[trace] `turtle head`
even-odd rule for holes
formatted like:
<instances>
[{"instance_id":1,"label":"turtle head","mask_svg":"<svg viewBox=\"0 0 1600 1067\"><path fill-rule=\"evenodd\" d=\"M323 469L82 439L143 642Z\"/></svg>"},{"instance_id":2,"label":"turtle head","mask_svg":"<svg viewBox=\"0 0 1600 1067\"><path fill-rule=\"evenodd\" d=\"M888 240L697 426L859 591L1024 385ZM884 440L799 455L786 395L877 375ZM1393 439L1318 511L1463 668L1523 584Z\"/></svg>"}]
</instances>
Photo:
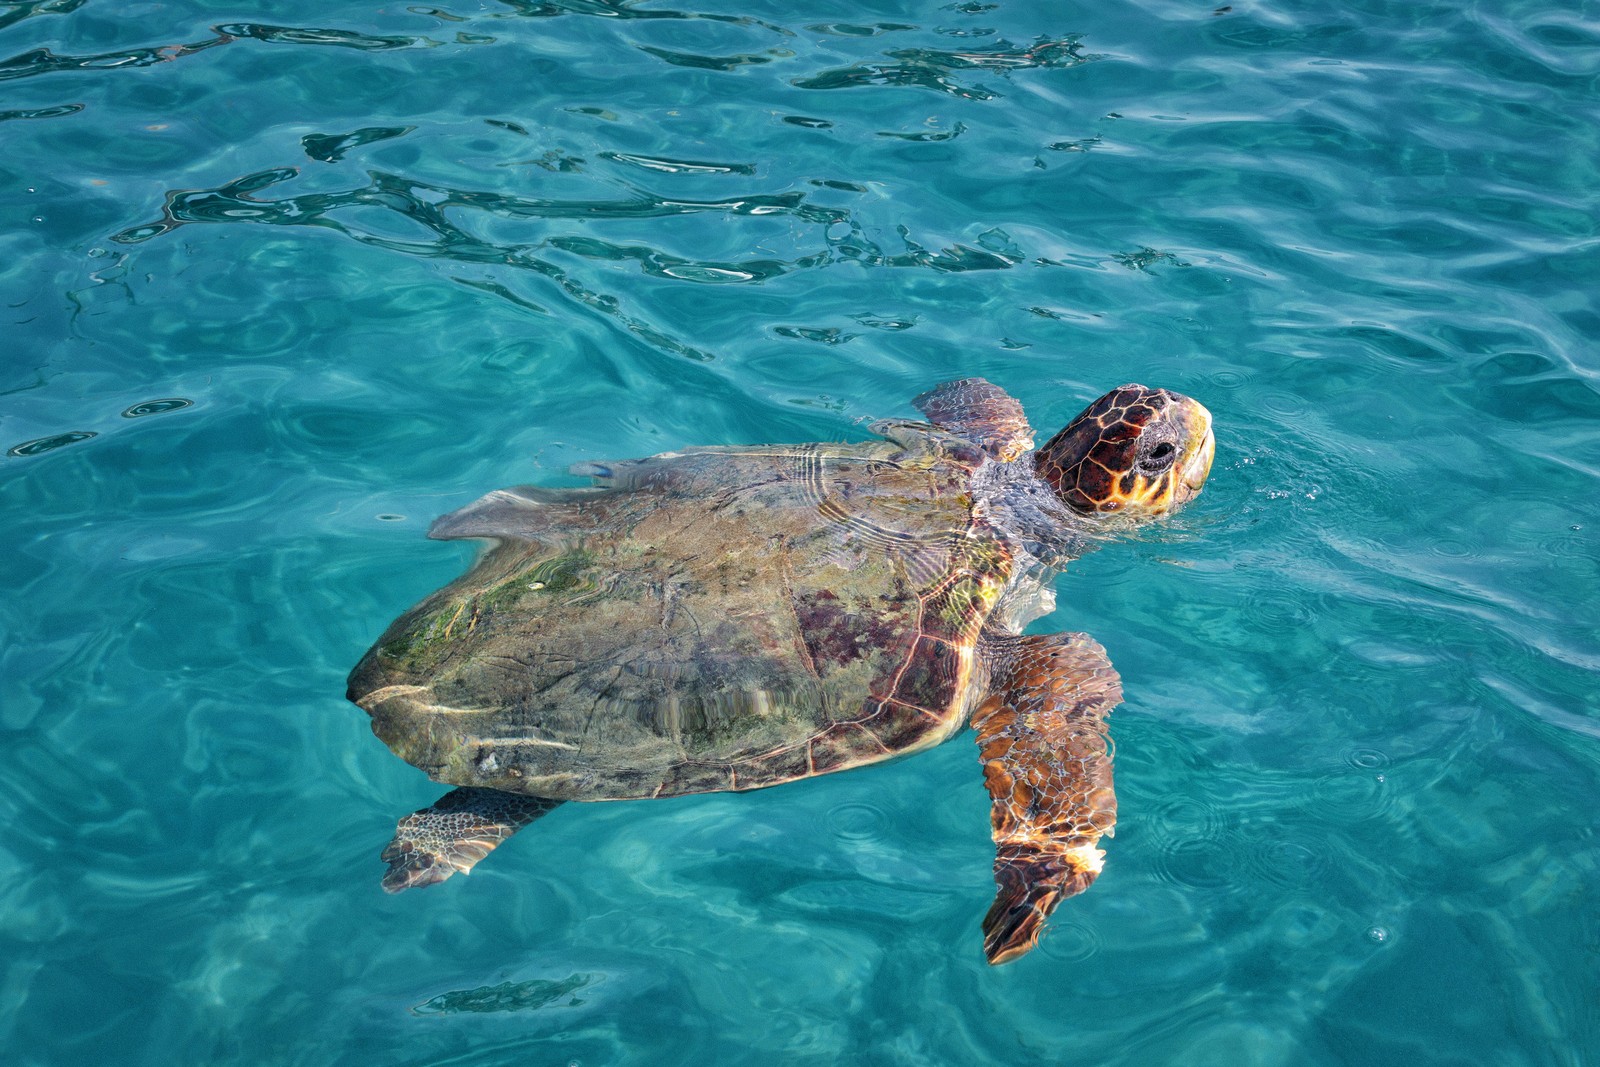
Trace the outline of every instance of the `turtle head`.
<instances>
[{"instance_id":1,"label":"turtle head","mask_svg":"<svg viewBox=\"0 0 1600 1067\"><path fill-rule=\"evenodd\" d=\"M1199 493L1210 469L1215 450L1209 411L1198 402L1171 391L1129 383L1101 396L1035 453L1036 471L1068 506L1083 514L1115 515L1135 523L1172 514Z\"/></svg>"}]
</instances>

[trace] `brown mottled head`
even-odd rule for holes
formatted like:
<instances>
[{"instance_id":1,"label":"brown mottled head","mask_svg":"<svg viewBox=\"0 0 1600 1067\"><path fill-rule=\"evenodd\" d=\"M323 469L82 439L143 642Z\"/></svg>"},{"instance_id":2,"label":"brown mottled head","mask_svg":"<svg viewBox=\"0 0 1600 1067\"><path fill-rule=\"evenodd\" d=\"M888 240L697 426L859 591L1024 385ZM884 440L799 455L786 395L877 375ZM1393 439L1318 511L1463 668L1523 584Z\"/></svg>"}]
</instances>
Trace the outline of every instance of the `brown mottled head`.
<instances>
[{"instance_id":1,"label":"brown mottled head","mask_svg":"<svg viewBox=\"0 0 1600 1067\"><path fill-rule=\"evenodd\" d=\"M1036 470L1068 505L1083 513L1114 513L1136 521L1162 517L1178 509L1201 490L1215 455L1210 413L1201 404L1181 394L1130 383L1103 395L1035 453Z\"/></svg>"}]
</instances>

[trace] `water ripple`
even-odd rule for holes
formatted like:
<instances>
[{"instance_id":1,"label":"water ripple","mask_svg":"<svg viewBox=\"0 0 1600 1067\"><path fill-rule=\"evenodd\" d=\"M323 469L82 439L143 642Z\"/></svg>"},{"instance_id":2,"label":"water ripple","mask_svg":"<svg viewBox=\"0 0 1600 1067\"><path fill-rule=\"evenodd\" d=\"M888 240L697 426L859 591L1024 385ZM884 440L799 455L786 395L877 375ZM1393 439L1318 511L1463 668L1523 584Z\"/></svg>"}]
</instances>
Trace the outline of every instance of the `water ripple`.
<instances>
[{"instance_id":1,"label":"water ripple","mask_svg":"<svg viewBox=\"0 0 1600 1067\"><path fill-rule=\"evenodd\" d=\"M13 0L4 5L8 10L0 11L0 29L4 29L25 19L41 15L70 13L83 5L88 0Z\"/></svg>"},{"instance_id":2,"label":"water ripple","mask_svg":"<svg viewBox=\"0 0 1600 1067\"><path fill-rule=\"evenodd\" d=\"M449 244L470 244L473 240L444 216L447 209L466 206L509 219L625 219L656 218L705 212L745 215L789 214L808 222L830 223L848 217L846 213L807 206L803 193L759 195L708 201L683 200L644 194L622 201L559 201L517 197L499 193L456 190L373 170L370 186L333 193L310 193L268 201L252 195L298 176L298 167L282 167L250 174L211 189L177 191L168 195L161 221L131 227L111 237L123 244L140 243L188 223L246 221L285 225L329 225L328 213L351 206L375 206L396 211L422 222Z\"/></svg>"},{"instance_id":3,"label":"water ripple","mask_svg":"<svg viewBox=\"0 0 1600 1067\"><path fill-rule=\"evenodd\" d=\"M674 51L638 44L639 50L672 65L687 68L727 72L743 67L770 63L775 59L792 57L794 53L785 49L773 49L764 54L741 54L722 56L712 56Z\"/></svg>"},{"instance_id":4,"label":"water ripple","mask_svg":"<svg viewBox=\"0 0 1600 1067\"><path fill-rule=\"evenodd\" d=\"M454 188L373 170L365 187L264 199L258 194L298 178L299 167L280 167L253 173L209 189L178 190L168 194L159 220L129 227L110 237L123 245L143 243L193 223L241 223L326 227L364 244L416 257L505 266L543 276L577 304L613 317L642 339L671 354L704 361L709 355L672 337L624 308L620 300L588 286L541 252L561 252L595 262L632 264L644 274L684 282L715 285L759 283L844 261L877 267L926 269L939 273L1004 270L1023 264L1029 257L1006 232L994 227L973 241L931 250L916 240L906 226L895 227L904 251L888 251L868 237L849 209L818 204L801 192L767 193L703 200L664 196L640 190L625 200L554 200ZM789 258L699 259L640 244L625 244L594 236L548 233L531 242L477 236L451 216L464 209L497 219L524 221L662 219L708 213L747 219L787 218L806 225L815 236L814 250ZM742 164L709 163L604 151L601 159L681 174L747 176L753 168ZM332 161L358 146L399 136L412 128L374 127L343 135L314 135L304 139L309 154ZM361 223L360 209L380 209L421 228L417 238ZM514 297L498 282L478 286L534 310L543 310L539 302Z\"/></svg>"},{"instance_id":5,"label":"water ripple","mask_svg":"<svg viewBox=\"0 0 1600 1067\"><path fill-rule=\"evenodd\" d=\"M0 111L0 121L7 121L21 119L32 119L60 117L84 111L85 104L67 104L49 107L4 111Z\"/></svg>"},{"instance_id":6,"label":"water ripple","mask_svg":"<svg viewBox=\"0 0 1600 1067\"><path fill-rule=\"evenodd\" d=\"M90 71L145 67L173 61L231 41L232 37L225 34L214 38L192 44L159 46L85 55L60 55L48 48L40 48L0 61L0 81L68 71Z\"/></svg>"},{"instance_id":7,"label":"water ripple","mask_svg":"<svg viewBox=\"0 0 1600 1067\"><path fill-rule=\"evenodd\" d=\"M1166 883L1201 888L1219 888L1233 880L1233 869L1239 859L1239 842L1231 824L1231 817L1222 804L1208 798L1193 798L1161 805L1148 813L1148 822L1158 849L1155 870L1159 878Z\"/></svg>"},{"instance_id":8,"label":"water ripple","mask_svg":"<svg viewBox=\"0 0 1600 1067\"><path fill-rule=\"evenodd\" d=\"M927 89L969 100L981 101L994 99L998 94L981 86L961 84L953 78L954 74L977 71L1004 74L1023 69L1068 67L1088 63L1105 57L1083 53L1080 37L1072 36L1058 39L1040 38L1029 46L1018 46L1002 40L989 49L962 51L930 49L901 49L883 53L893 63L865 62L791 79L797 88L820 90L848 89L881 86Z\"/></svg>"},{"instance_id":9,"label":"water ripple","mask_svg":"<svg viewBox=\"0 0 1600 1067\"><path fill-rule=\"evenodd\" d=\"M1306 810L1325 820L1342 826L1355 822L1378 819L1387 815L1394 807L1394 790L1382 773L1329 773L1317 779L1302 803Z\"/></svg>"},{"instance_id":10,"label":"water ripple","mask_svg":"<svg viewBox=\"0 0 1600 1067\"><path fill-rule=\"evenodd\" d=\"M1323 876L1329 864L1330 845L1316 834L1308 833L1304 841L1277 837L1248 850L1246 854L1250 868L1262 879L1279 887L1292 889L1313 885Z\"/></svg>"},{"instance_id":11,"label":"water ripple","mask_svg":"<svg viewBox=\"0 0 1600 1067\"><path fill-rule=\"evenodd\" d=\"M957 122L949 131L928 131L913 133L906 133L890 131L879 132L878 136L915 142L932 143L952 140L968 130L965 124Z\"/></svg>"},{"instance_id":12,"label":"water ripple","mask_svg":"<svg viewBox=\"0 0 1600 1067\"><path fill-rule=\"evenodd\" d=\"M826 823L838 837L854 841L870 841L881 835L888 825L887 815L881 808L866 802L850 802L837 805L828 812Z\"/></svg>"},{"instance_id":13,"label":"water ripple","mask_svg":"<svg viewBox=\"0 0 1600 1067\"><path fill-rule=\"evenodd\" d=\"M29 457L39 455L99 436L95 431L71 431L22 442L8 449L6 455L16 457Z\"/></svg>"},{"instance_id":14,"label":"water ripple","mask_svg":"<svg viewBox=\"0 0 1600 1067\"><path fill-rule=\"evenodd\" d=\"M121 413L124 418L138 418L165 413L193 406L193 401L187 399L174 397L145 401L128 407Z\"/></svg>"},{"instance_id":15,"label":"water ripple","mask_svg":"<svg viewBox=\"0 0 1600 1067\"><path fill-rule=\"evenodd\" d=\"M530 1012L553 1006L575 1007L585 1003L585 998L575 995L594 981L596 976L588 974L575 974L563 979L533 979L520 982L505 981L496 985L451 991L439 994L411 1009L414 1015L437 1015Z\"/></svg>"},{"instance_id":16,"label":"water ripple","mask_svg":"<svg viewBox=\"0 0 1600 1067\"><path fill-rule=\"evenodd\" d=\"M1050 922L1037 950L1043 957L1071 965L1083 964L1102 952L1104 947L1104 938L1098 929L1092 924L1076 921L1066 916L1064 910L1057 912Z\"/></svg>"},{"instance_id":17,"label":"water ripple","mask_svg":"<svg viewBox=\"0 0 1600 1067\"><path fill-rule=\"evenodd\" d=\"M353 31L324 28L296 27L249 23L230 23L214 27L225 38L252 39L270 43L340 47L368 51L383 51L420 46L438 46L437 42L425 37L372 35Z\"/></svg>"},{"instance_id":18,"label":"water ripple","mask_svg":"<svg viewBox=\"0 0 1600 1067\"><path fill-rule=\"evenodd\" d=\"M415 130L415 126L394 126L390 127L366 127L344 134L313 134L302 137L301 144L307 155L314 160L331 163L340 161L347 152L365 145L403 136Z\"/></svg>"},{"instance_id":19,"label":"water ripple","mask_svg":"<svg viewBox=\"0 0 1600 1067\"><path fill-rule=\"evenodd\" d=\"M784 36L792 36L791 30L756 17L712 12L696 12L640 6L639 0L496 0L499 4L512 10L503 14L521 17L544 18L572 15L594 16L622 21L635 20L703 20L741 26L759 26Z\"/></svg>"},{"instance_id":20,"label":"water ripple","mask_svg":"<svg viewBox=\"0 0 1600 1067\"><path fill-rule=\"evenodd\" d=\"M675 159L620 152L609 151L600 153L601 157L653 171L672 174L727 174L752 175L757 171L753 165L736 163L730 164Z\"/></svg>"}]
</instances>

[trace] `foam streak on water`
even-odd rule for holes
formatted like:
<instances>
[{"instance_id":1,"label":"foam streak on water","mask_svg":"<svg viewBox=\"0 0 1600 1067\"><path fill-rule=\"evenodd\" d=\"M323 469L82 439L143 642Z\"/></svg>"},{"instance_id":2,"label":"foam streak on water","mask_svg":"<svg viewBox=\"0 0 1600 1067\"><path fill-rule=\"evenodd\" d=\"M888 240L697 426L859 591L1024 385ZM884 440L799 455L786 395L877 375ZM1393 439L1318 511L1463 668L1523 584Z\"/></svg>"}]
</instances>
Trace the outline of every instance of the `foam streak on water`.
<instances>
[{"instance_id":1,"label":"foam streak on water","mask_svg":"<svg viewBox=\"0 0 1600 1067\"><path fill-rule=\"evenodd\" d=\"M781 4L734 0L444 0L441 4L33 1L0 9L0 814L0 1057L8 1063L802 1064L1579 1065L1600 1060L1595 811L1600 810L1600 363L1599 22L1574 3L994 3ZM1122 817L1099 883L1061 909L1037 952L998 971L983 965L977 926L992 893L986 798L970 734L910 761L749 795L563 808L496 852L470 879L388 898L376 855L398 818L438 791L386 751L342 697L344 674L392 616L460 571L472 549L423 539L431 518L499 485L556 481L567 464L707 444L854 438L938 380L975 373L1006 386L1048 435L1100 390L1130 379L1192 393L1216 414L1219 458L1206 494L1168 534L1081 560L1040 629L1090 630L1118 663L1129 702L1114 716Z\"/></svg>"}]
</instances>

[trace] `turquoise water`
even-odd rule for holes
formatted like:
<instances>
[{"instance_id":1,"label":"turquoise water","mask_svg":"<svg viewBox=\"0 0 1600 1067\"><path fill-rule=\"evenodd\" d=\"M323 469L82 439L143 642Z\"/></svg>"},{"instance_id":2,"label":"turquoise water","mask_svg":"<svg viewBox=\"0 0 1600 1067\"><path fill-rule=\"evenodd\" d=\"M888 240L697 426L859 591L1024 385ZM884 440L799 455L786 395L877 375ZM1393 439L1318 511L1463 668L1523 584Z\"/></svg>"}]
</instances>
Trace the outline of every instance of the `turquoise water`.
<instances>
[{"instance_id":1,"label":"turquoise water","mask_svg":"<svg viewBox=\"0 0 1600 1067\"><path fill-rule=\"evenodd\" d=\"M0 811L0 1051L14 1064L620 1064L1577 1065L1600 1061L1600 843L1600 433L1600 6L1573 2L971 4L440 0L440 4L41 1L0 4ZM1059 911L1040 949L1001 970L984 965L977 926L992 894L986 799L970 733L912 760L747 795L563 808L500 850L469 879L389 898L377 886L392 822L440 792L373 739L343 677L390 618L464 568L472 547L425 540L429 520L501 484L562 482L567 464L689 445L855 438L938 380L975 373L1005 385L1049 434L1103 389L1130 379L1190 392L1216 414L1219 458L1206 494L1163 536L1086 557L1060 582L1060 609L1036 628L1090 630L1122 670L1128 700L1114 718L1122 817L1100 882Z\"/></svg>"}]
</instances>

